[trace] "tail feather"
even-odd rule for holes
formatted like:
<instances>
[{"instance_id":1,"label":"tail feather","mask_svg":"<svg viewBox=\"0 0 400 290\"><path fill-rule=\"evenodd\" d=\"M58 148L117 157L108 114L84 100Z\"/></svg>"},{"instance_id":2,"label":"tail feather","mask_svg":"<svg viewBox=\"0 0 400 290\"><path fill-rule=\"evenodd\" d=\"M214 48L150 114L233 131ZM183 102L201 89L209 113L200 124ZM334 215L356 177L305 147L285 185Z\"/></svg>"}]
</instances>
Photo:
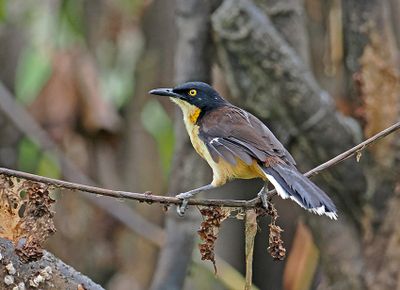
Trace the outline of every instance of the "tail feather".
<instances>
[{"instance_id":1,"label":"tail feather","mask_svg":"<svg viewBox=\"0 0 400 290\"><path fill-rule=\"evenodd\" d=\"M307 210L320 215L324 214L333 219L337 220L337 213L336 208L332 201L325 192L324 192L311 181L303 175L293 166L285 164L277 164L271 167L262 167L268 179L274 186L277 191L278 195L285 199L289 198L291 199Z\"/></svg>"}]
</instances>

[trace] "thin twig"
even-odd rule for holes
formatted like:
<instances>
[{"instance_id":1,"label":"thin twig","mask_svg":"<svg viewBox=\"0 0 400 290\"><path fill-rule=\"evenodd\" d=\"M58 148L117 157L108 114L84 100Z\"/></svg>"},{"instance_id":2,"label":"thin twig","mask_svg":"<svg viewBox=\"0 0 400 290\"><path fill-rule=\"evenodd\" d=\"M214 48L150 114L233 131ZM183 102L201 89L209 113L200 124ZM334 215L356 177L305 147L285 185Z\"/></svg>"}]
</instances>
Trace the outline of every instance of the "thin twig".
<instances>
[{"instance_id":1,"label":"thin twig","mask_svg":"<svg viewBox=\"0 0 400 290\"><path fill-rule=\"evenodd\" d=\"M337 164L338 163L343 161L347 159L355 154L360 152L370 145L376 141L381 139L399 129L400 129L400 122L397 123L387 128L366 140L354 147L344 152L324 163L318 166L304 174L307 177L313 176L318 174L322 171Z\"/></svg>"},{"instance_id":2,"label":"thin twig","mask_svg":"<svg viewBox=\"0 0 400 290\"><path fill-rule=\"evenodd\" d=\"M304 174L307 178L308 177L314 176L318 174L322 171L331 167L347 159L355 154L359 153L367 147L371 145L375 142L394 132L400 128L400 122L398 122L393 125L383 130L371 137L361 143L342 153L320 165L310 170ZM269 192L270 198L276 194L276 190L275 189ZM251 200L251 203L257 202L259 199L258 197Z\"/></svg>"},{"instance_id":3,"label":"thin twig","mask_svg":"<svg viewBox=\"0 0 400 290\"><path fill-rule=\"evenodd\" d=\"M0 175L12 176L37 182L44 183L57 188L62 188L72 190L77 190L93 194L123 199L131 199L148 203L173 204L177 205L182 203L180 199L173 197L153 195L151 192L141 193L137 193L112 190L55 179L36 175L15 170L0 167ZM369 146L376 141L400 129L400 121L390 127L378 133L370 138L324 163L305 173L307 177L315 175L326 169L331 167L345 160ZM190 199L188 205L216 206L250 208L254 207L259 203L259 199L257 198L251 200L207 199Z\"/></svg>"}]
</instances>

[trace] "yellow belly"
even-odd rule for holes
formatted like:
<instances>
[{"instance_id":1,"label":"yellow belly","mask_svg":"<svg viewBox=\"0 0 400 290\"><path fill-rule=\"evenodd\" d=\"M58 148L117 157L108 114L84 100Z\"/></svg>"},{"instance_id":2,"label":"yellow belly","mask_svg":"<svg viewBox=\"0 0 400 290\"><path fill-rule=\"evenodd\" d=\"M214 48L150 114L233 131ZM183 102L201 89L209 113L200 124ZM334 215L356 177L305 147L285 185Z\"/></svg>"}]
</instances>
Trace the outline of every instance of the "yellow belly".
<instances>
[{"instance_id":1,"label":"yellow belly","mask_svg":"<svg viewBox=\"0 0 400 290\"><path fill-rule=\"evenodd\" d=\"M251 165L247 164L238 158L235 165L233 165L228 162L220 157L218 161L216 162L213 160L206 146L202 140L198 136L199 128L195 125L193 126L187 126L188 131L190 138L192 144L197 153L204 159L205 159L213 171L213 179L212 184L215 186L220 186L224 184L231 179L245 179L260 178L267 179L264 173L256 161L255 159Z\"/></svg>"},{"instance_id":2,"label":"yellow belly","mask_svg":"<svg viewBox=\"0 0 400 290\"><path fill-rule=\"evenodd\" d=\"M251 165L248 165L240 159L236 159L237 162L235 166L226 161L221 158L216 165L217 174L218 178L215 178L216 174L214 173L213 185L220 185L224 184L227 180L234 179L246 179L261 178L266 180L266 176L260 167L255 159Z\"/></svg>"}]
</instances>

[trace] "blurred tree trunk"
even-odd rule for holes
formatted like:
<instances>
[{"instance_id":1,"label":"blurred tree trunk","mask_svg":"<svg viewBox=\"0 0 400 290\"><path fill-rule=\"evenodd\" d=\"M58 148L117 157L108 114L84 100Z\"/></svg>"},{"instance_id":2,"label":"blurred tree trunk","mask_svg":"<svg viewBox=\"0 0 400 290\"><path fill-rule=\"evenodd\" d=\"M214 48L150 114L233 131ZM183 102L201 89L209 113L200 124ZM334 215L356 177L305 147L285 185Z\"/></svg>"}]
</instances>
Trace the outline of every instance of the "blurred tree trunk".
<instances>
[{"instance_id":1,"label":"blurred tree trunk","mask_svg":"<svg viewBox=\"0 0 400 290\"><path fill-rule=\"evenodd\" d=\"M259 6L270 19L276 29L287 42L289 46L295 50L304 64L308 67L310 63L308 36L305 25L306 19L303 0L283 0L285 1L269 0L266 1L258 0L254 3ZM286 266L287 259L282 263L277 263L265 253L265 259L257 259L254 264L255 284L262 289L282 289L283 277L284 270ZM291 248L298 221L297 217L303 214L302 209L290 203L278 201L280 213L279 222L280 226L285 229L284 235L285 247L290 250ZM265 252L265 240L261 243L256 244L256 248L260 253ZM275 124L275 131L284 131L286 128L280 128L279 124ZM268 226L266 225L262 228L266 229Z\"/></svg>"},{"instance_id":2,"label":"blurred tree trunk","mask_svg":"<svg viewBox=\"0 0 400 290\"><path fill-rule=\"evenodd\" d=\"M142 31L145 44L135 71L134 81L135 85L134 93L125 111L125 117L126 127L123 147L119 155L124 181L125 189L139 192L143 192L150 189L156 194L166 192L166 187L161 165L160 158L153 157L159 155L156 142L144 128L142 118L143 109L147 102L155 97L148 94L149 89L161 84L167 86L172 83L173 75L169 72L173 71L173 57L176 37L173 17L175 6L167 1L159 0L153 2L147 8L140 20L140 27ZM152 280L157 260L158 246L149 243L145 238L136 235L132 247L132 256L136 260L144 262L141 267L125 267L124 272L133 274L144 289L148 289ZM151 222L161 224L165 214L156 206L150 207L140 204L135 204L135 210ZM133 261L125 260L128 265ZM160 27L164 28L160 34Z\"/></svg>"},{"instance_id":3,"label":"blurred tree trunk","mask_svg":"<svg viewBox=\"0 0 400 290\"><path fill-rule=\"evenodd\" d=\"M337 113L329 96L320 89L309 72L299 60L299 56L283 40L285 29L280 29L275 22L276 30L266 16L249 1L237 2L226 0L213 16L213 24L220 60L226 72L228 81L236 99L235 103L247 108L268 121L273 128L283 128L275 131L282 141L290 141L294 153L302 153L299 166L304 169L335 155L355 144L360 137L355 120L348 119ZM398 167L398 138L391 136L370 150L371 155L363 158L361 165L348 161L324 174L325 183L331 186L328 191L337 195L337 201L342 214L338 222L331 222L324 218L310 217L310 224L317 239L326 280L323 284L331 289L386 289L399 287L398 228L394 222L398 217L398 186L395 190L399 176ZM388 1L343 1L343 11L337 1L333 1L330 24L340 36L340 20L336 18L342 14L345 39L345 63L349 81L347 101L351 109L347 110L360 120L367 138L398 120L399 112L399 93L396 43L391 26ZM340 60L340 46L335 48L331 47L333 64ZM374 166L361 167L373 158ZM339 45L332 40L329 45ZM368 186L365 190L366 179Z\"/></svg>"},{"instance_id":4,"label":"blurred tree trunk","mask_svg":"<svg viewBox=\"0 0 400 290\"><path fill-rule=\"evenodd\" d=\"M0 69L0 79L10 91L14 91L14 85L18 61L24 42L24 37L23 32L14 25L10 24L5 24L0 31L0 62L2 65ZM0 165L5 167L16 168L18 156L18 144L21 138L21 134L5 115L0 109Z\"/></svg>"},{"instance_id":5,"label":"blurred tree trunk","mask_svg":"<svg viewBox=\"0 0 400 290\"><path fill-rule=\"evenodd\" d=\"M349 90L348 100L353 107L357 117L363 125L365 136L370 136L399 120L400 111L400 97L398 51L396 37L392 25L395 21L398 33L398 14L392 22L391 15L391 9L396 7L391 6L389 1L366 1L352 0L344 2L344 6L346 66L348 72ZM388 137L369 150L374 166L367 168L368 185L366 198L368 203L364 210L364 218L358 222L363 225L363 244L366 266L363 275L368 289L400 289L400 228L398 224L400 208L400 185L399 181L400 173L400 138L398 134Z\"/></svg>"},{"instance_id":6,"label":"blurred tree trunk","mask_svg":"<svg viewBox=\"0 0 400 290\"><path fill-rule=\"evenodd\" d=\"M210 19L211 7L210 3L199 0L178 0L176 4L177 10L176 23L178 30L178 37L175 58L175 82L180 83L191 80L210 82L211 73L210 36ZM178 218L173 207L168 214L166 224L167 236L165 245L162 249L151 288L153 290L174 290L182 289L191 259L193 250L195 230L200 221L195 216L192 209L188 210L184 218ZM170 194L176 194L204 184L209 181L205 178L205 164L200 161L200 157L193 150L181 120L181 112L179 112L175 127L176 137L175 158L171 174L172 178L169 189Z\"/></svg>"},{"instance_id":7,"label":"blurred tree trunk","mask_svg":"<svg viewBox=\"0 0 400 290\"><path fill-rule=\"evenodd\" d=\"M247 108L263 118L268 120L267 124L274 128L283 128L283 130L274 130L287 145L289 140L296 152L300 152L304 156L299 163L300 169L308 168L341 152L355 144L357 136L350 123L341 115L336 112L330 96L319 87L310 72L293 49L285 42L266 16L249 1L236 2L232 1L225 1L214 14L212 23L217 41L220 60L223 65L231 88L236 96L235 103ZM351 221L355 213L354 209L359 202L364 186L362 169L354 163L345 162L340 168L334 168L327 174L323 175L331 187L329 192L336 192L340 199L340 208L345 209L349 217L342 216L339 222L333 223L323 218L312 218L313 231L317 238L326 272L334 281L341 281L341 288L362 289L361 272L362 260L359 246L360 242L355 226ZM338 250L349 244L355 245L347 248L346 254L338 255ZM336 267L327 267L333 263Z\"/></svg>"}]
</instances>

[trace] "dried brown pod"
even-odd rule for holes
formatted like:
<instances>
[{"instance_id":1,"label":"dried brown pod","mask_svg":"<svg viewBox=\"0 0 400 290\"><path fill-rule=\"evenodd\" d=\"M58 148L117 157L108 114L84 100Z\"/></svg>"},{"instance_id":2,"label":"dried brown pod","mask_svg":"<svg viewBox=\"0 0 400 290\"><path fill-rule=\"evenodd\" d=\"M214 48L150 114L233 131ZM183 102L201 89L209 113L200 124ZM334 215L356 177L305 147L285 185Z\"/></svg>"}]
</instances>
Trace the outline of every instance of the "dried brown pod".
<instances>
[{"instance_id":1,"label":"dried brown pod","mask_svg":"<svg viewBox=\"0 0 400 290\"><path fill-rule=\"evenodd\" d=\"M271 221L269 225L269 245L267 249L273 259L278 260L284 260L286 256L286 250L283 244L285 244L284 243L281 237L281 233L283 232L283 229L277 225L276 224L277 219L279 216L277 211L273 204L274 203L269 202L268 204L268 208L266 209L264 214L269 214L267 215L271 216Z\"/></svg>"},{"instance_id":2,"label":"dried brown pod","mask_svg":"<svg viewBox=\"0 0 400 290\"><path fill-rule=\"evenodd\" d=\"M278 226L273 223L269 224L269 226L270 231L269 236L269 242L268 251L274 260L283 260L286 256L286 250L284 246L283 245L284 242L281 238L281 232L283 232L283 230Z\"/></svg>"},{"instance_id":3,"label":"dried brown pod","mask_svg":"<svg viewBox=\"0 0 400 290\"><path fill-rule=\"evenodd\" d=\"M214 269L215 274L217 274L217 270L215 258L215 242L218 236L219 228L224 220L229 216L232 209L223 208L219 207L199 207L199 210L203 218L203 222L201 223L200 228L197 232L202 242L203 243L198 244L202 260L208 260L213 263Z\"/></svg>"}]
</instances>

